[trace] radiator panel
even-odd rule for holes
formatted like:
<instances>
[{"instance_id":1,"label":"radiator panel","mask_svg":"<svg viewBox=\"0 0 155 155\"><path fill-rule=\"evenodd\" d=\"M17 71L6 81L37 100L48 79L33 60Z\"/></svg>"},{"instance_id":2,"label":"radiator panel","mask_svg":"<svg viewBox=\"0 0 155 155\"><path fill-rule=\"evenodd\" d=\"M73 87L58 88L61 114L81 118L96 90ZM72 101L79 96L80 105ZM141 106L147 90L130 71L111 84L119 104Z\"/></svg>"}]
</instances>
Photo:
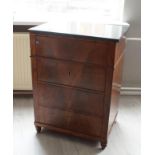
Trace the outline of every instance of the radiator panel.
<instances>
[{"instance_id":1,"label":"radiator panel","mask_svg":"<svg viewBox=\"0 0 155 155\"><path fill-rule=\"evenodd\" d=\"M13 36L13 89L16 90L32 90L32 86L31 71L30 51L30 41L29 34L27 33L14 33Z\"/></svg>"}]
</instances>

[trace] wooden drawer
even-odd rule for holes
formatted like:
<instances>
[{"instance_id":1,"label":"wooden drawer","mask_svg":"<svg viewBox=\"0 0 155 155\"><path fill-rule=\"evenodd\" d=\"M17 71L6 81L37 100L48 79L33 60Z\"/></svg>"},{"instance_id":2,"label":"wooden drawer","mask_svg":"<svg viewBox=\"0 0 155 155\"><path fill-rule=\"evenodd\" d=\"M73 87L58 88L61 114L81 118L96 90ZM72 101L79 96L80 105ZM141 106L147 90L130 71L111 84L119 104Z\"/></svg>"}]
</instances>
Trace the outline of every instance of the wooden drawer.
<instances>
[{"instance_id":1,"label":"wooden drawer","mask_svg":"<svg viewBox=\"0 0 155 155\"><path fill-rule=\"evenodd\" d=\"M36 55L41 56L56 58L61 59L77 61L82 62L93 63L95 64L106 65L107 57L106 59L107 52L109 55L111 51L109 50L108 45L109 43L105 41L106 42L97 42L89 40L83 40L64 37L56 37L54 36L50 37L40 36L36 36Z\"/></svg>"},{"instance_id":2,"label":"wooden drawer","mask_svg":"<svg viewBox=\"0 0 155 155\"><path fill-rule=\"evenodd\" d=\"M68 129L68 125L70 120L69 119L69 115L67 111L57 110L59 109L53 109L45 107L39 106L38 109L37 114L38 112L39 118L35 121L37 122L51 125L61 128Z\"/></svg>"},{"instance_id":3,"label":"wooden drawer","mask_svg":"<svg viewBox=\"0 0 155 155\"><path fill-rule=\"evenodd\" d=\"M88 135L92 135L99 136L101 135L102 124L102 120L101 118L84 115L78 114L71 112L55 109L51 109L39 106L39 118L38 122L41 123L48 124L57 127L66 129L71 130L75 132L84 133Z\"/></svg>"},{"instance_id":4,"label":"wooden drawer","mask_svg":"<svg viewBox=\"0 0 155 155\"><path fill-rule=\"evenodd\" d=\"M67 87L61 87L49 84L43 83L38 83L38 102L40 106L44 106L44 107L60 109L64 110L73 111L77 113L92 115L97 116L103 116L103 97L105 97L101 94L99 94L91 93L86 91L82 91L78 89Z\"/></svg>"},{"instance_id":5,"label":"wooden drawer","mask_svg":"<svg viewBox=\"0 0 155 155\"><path fill-rule=\"evenodd\" d=\"M71 113L71 119L69 123L69 129L75 131L87 134L96 136L100 136L101 134L102 125L103 121L103 117L101 120L101 118L89 116L85 115L86 116L82 115L73 113Z\"/></svg>"},{"instance_id":6,"label":"wooden drawer","mask_svg":"<svg viewBox=\"0 0 155 155\"><path fill-rule=\"evenodd\" d=\"M37 60L38 68L38 80L43 81L49 82L56 83L73 86L80 87L88 89L98 90L100 91L104 91L105 85L105 69L100 67L97 67L91 64L85 64L72 62L62 61L51 59L42 58L38 58Z\"/></svg>"}]
</instances>

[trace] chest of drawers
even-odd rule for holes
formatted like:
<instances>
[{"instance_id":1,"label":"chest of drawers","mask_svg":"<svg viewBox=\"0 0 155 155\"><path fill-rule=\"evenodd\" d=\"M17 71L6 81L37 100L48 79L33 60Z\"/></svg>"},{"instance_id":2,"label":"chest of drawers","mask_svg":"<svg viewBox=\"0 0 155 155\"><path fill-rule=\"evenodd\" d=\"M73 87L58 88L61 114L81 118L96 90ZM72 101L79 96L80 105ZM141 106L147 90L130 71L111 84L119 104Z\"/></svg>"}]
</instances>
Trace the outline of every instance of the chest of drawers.
<instances>
[{"instance_id":1,"label":"chest of drawers","mask_svg":"<svg viewBox=\"0 0 155 155\"><path fill-rule=\"evenodd\" d=\"M46 25L30 29L31 53L33 87L34 102L35 125L38 132L40 132L42 127L70 135L97 140L101 142L102 149L106 146L108 135L115 120L118 110L118 105L121 83L122 66L125 42L124 33L119 33L118 38L106 38L103 34L103 37L93 36L88 36L84 34L72 34L69 32L62 33L61 31L54 32L46 28L50 26Z\"/></svg>"}]
</instances>

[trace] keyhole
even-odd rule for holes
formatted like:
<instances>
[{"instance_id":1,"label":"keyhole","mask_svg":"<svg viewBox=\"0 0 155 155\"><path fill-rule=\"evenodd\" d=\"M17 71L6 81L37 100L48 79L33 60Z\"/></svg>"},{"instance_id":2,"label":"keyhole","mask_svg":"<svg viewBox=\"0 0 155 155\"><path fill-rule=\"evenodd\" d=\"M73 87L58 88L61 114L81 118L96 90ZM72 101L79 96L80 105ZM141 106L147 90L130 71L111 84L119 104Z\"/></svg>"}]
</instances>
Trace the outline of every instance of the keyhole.
<instances>
[{"instance_id":1,"label":"keyhole","mask_svg":"<svg viewBox=\"0 0 155 155\"><path fill-rule=\"evenodd\" d=\"M70 73L69 71L69 75L70 77Z\"/></svg>"}]
</instances>

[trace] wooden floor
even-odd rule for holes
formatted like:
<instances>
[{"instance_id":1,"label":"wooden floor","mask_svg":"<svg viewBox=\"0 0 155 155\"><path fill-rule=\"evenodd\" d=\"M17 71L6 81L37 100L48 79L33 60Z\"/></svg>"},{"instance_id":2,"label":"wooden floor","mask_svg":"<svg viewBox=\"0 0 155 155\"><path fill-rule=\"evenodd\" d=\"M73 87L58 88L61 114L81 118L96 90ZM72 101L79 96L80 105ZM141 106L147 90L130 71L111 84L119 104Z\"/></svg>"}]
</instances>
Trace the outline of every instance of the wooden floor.
<instances>
[{"instance_id":1,"label":"wooden floor","mask_svg":"<svg viewBox=\"0 0 155 155\"><path fill-rule=\"evenodd\" d=\"M45 130L41 134L36 134L36 132L33 124L34 120L33 111L33 101L31 97L14 97L14 155L140 155L140 96L122 96L120 102L120 108L119 113L117 119L117 123L115 124L109 137L108 145L104 150L100 150L100 146L99 142L89 141L83 139L72 137L66 136L61 134L55 133Z\"/></svg>"}]
</instances>

